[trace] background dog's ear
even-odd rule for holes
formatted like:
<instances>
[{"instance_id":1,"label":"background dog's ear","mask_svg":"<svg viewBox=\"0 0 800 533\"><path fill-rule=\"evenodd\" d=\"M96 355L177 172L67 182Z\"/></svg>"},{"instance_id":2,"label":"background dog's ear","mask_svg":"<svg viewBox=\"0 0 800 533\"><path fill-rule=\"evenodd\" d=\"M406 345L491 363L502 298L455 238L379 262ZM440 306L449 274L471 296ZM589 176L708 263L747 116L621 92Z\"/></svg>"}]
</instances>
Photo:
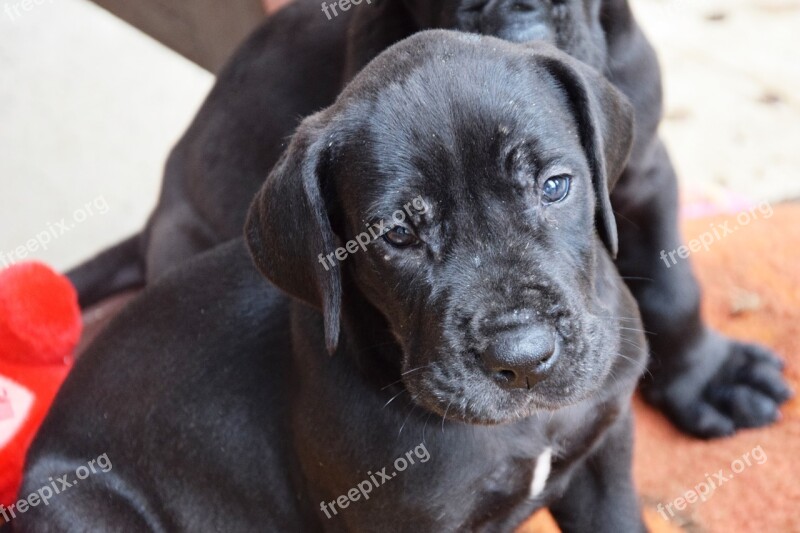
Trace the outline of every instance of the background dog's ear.
<instances>
[{"instance_id":1,"label":"background dog's ear","mask_svg":"<svg viewBox=\"0 0 800 533\"><path fill-rule=\"evenodd\" d=\"M257 267L272 283L289 294L323 311L324 317L326 347L331 354L335 351L339 335L342 291L340 269L337 265L324 264L319 258L337 249L323 194L323 189L329 153L328 141L321 116L317 114L303 121L283 155L254 199L249 211L245 228L247 244Z\"/></svg>"},{"instance_id":2,"label":"background dog's ear","mask_svg":"<svg viewBox=\"0 0 800 533\"><path fill-rule=\"evenodd\" d=\"M627 98L601 75L591 68L563 54L558 54L548 51L537 57L566 92L577 122L581 142L590 164L596 201L596 223L599 234L612 257L616 258L618 251L618 240L617 227L610 200L611 191L625 169L633 143L634 133L634 110Z\"/></svg>"}]
</instances>

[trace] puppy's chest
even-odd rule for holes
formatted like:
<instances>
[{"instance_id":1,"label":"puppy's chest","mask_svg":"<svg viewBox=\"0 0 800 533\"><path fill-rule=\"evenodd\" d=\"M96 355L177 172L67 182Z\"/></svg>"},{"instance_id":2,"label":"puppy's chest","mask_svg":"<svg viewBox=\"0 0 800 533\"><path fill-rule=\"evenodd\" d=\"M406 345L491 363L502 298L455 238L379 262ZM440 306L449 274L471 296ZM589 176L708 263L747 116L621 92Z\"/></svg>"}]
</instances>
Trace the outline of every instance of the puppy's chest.
<instances>
[{"instance_id":1,"label":"puppy's chest","mask_svg":"<svg viewBox=\"0 0 800 533\"><path fill-rule=\"evenodd\" d=\"M510 458L495 467L489 475L477 481L476 486L480 487L484 501L496 500L493 505L501 505L500 500L508 500L501 503L506 505L514 501L525 501L534 502L542 500L549 485L552 481L554 456L552 447L548 446L532 457L522 457Z\"/></svg>"},{"instance_id":2,"label":"puppy's chest","mask_svg":"<svg viewBox=\"0 0 800 533\"><path fill-rule=\"evenodd\" d=\"M485 492L483 497L494 502L494 506L511 505L515 502L529 504L535 507L543 506L552 495L560 493L569 479L573 464L583 461L604 433L609 420L589 417L579 410L573 410L565 416L554 416L544 431L549 436L545 438L540 435L530 441L538 441L534 448L528 448L524 453L512 453L511 448L520 451L519 441L505 453L500 453L491 473L475 483ZM608 416L613 419L615 415L612 409Z\"/></svg>"}]
</instances>

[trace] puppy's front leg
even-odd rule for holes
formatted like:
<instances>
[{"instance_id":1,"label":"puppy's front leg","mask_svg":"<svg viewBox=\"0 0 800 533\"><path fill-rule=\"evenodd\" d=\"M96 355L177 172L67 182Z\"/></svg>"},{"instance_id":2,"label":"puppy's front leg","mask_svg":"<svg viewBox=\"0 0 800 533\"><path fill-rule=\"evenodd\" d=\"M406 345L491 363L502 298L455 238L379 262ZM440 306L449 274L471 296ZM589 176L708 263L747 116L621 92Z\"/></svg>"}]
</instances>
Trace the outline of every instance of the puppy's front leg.
<instances>
[{"instance_id":1,"label":"puppy's front leg","mask_svg":"<svg viewBox=\"0 0 800 533\"><path fill-rule=\"evenodd\" d=\"M550 505L550 510L559 526L564 533L606 532L611 533L634 533L648 531L643 521L639 504L633 484L631 469L632 459L632 416L630 412L617 420L603 441L584 461L573 474L564 494L554 503Z\"/></svg>"},{"instance_id":2,"label":"puppy's front leg","mask_svg":"<svg viewBox=\"0 0 800 533\"><path fill-rule=\"evenodd\" d=\"M637 299L648 334L652 357L647 380L644 384L646 398L661 408L678 427L703 439L728 435L740 428L765 426L777 420L779 406L792 395L781 375L781 362L765 348L725 337L707 327L702 321L700 313L700 290L684 250L678 229L678 199L677 180L671 163L662 142L655 137L629 165L611 199L619 215L620 252L617 264L621 273Z\"/></svg>"}]
</instances>

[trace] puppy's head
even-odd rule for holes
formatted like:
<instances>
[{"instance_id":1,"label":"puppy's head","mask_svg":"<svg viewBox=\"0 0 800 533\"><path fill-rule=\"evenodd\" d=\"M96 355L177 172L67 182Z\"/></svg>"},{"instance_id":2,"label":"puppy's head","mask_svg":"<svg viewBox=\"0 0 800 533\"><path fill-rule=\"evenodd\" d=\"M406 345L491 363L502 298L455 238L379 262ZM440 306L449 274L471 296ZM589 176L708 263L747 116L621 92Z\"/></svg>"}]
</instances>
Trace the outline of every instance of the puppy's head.
<instances>
[{"instance_id":1,"label":"puppy's head","mask_svg":"<svg viewBox=\"0 0 800 533\"><path fill-rule=\"evenodd\" d=\"M545 44L520 46L495 39L433 30L412 37L383 53L350 84L335 105L303 122L285 154L254 201L245 230L257 266L276 286L323 311L329 350L335 349L339 331L343 278L384 318L404 354L397 365L405 385L419 404L448 417L479 423L499 423L530 415L535 410L572 404L602 387L618 348L618 327L600 296L608 282L608 255L616 254L617 236L608 191L622 170L631 145L632 113L627 101L595 72Z\"/></svg>"},{"instance_id":2,"label":"puppy's head","mask_svg":"<svg viewBox=\"0 0 800 533\"><path fill-rule=\"evenodd\" d=\"M601 23L601 0L402 0L420 28L445 28L494 36L514 42L546 41L575 57L598 68L603 65L606 54L606 43Z\"/></svg>"}]
</instances>

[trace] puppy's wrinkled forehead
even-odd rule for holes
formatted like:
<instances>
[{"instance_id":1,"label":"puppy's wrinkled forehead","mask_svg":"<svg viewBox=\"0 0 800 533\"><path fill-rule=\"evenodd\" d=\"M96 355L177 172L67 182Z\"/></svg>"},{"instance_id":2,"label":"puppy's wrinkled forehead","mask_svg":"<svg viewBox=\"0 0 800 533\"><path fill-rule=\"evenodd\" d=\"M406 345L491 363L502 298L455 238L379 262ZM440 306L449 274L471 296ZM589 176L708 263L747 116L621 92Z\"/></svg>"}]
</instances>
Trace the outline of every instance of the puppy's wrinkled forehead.
<instances>
[{"instance_id":1,"label":"puppy's wrinkled forehead","mask_svg":"<svg viewBox=\"0 0 800 533\"><path fill-rule=\"evenodd\" d=\"M398 196L414 194L421 182L438 182L452 191L460 189L458 179L469 180L469 187L495 187L508 190L508 179L513 173L508 168L523 151L530 171L561 159L573 166L583 166L580 141L566 95L557 82L545 69L538 66L526 47L466 35L447 39L423 51L396 49L389 56L400 60L388 67L383 61L371 64L364 73L368 86L362 85L356 93L370 97L350 100L347 114L351 133L349 148L357 152L346 158L351 169L374 175L375 180L390 180ZM492 178L475 181L476 174Z\"/></svg>"}]
</instances>

